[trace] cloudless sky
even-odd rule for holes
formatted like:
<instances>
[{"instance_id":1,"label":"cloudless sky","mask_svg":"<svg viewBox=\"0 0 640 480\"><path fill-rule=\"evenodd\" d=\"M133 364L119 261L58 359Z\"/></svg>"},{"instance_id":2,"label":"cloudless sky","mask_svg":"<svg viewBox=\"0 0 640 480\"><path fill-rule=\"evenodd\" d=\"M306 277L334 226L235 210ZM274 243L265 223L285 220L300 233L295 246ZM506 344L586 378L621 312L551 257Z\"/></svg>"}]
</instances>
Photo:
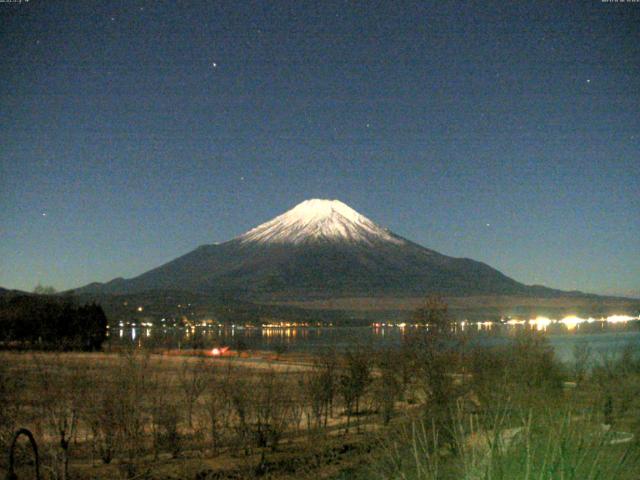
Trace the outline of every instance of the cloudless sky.
<instances>
[{"instance_id":1,"label":"cloudless sky","mask_svg":"<svg viewBox=\"0 0 640 480\"><path fill-rule=\"evenodd\" d=\"M204 244L226 241L309 198L337 198L394 232L447 255L468 257L483 261L524 283L601 293L640 296L640 4L593 1L298 1L55 1L33 0L20 3L0 3L0 286L30 290L39 282L62 290L120 276L133 277Z\"/></svg>"}]
</instances>

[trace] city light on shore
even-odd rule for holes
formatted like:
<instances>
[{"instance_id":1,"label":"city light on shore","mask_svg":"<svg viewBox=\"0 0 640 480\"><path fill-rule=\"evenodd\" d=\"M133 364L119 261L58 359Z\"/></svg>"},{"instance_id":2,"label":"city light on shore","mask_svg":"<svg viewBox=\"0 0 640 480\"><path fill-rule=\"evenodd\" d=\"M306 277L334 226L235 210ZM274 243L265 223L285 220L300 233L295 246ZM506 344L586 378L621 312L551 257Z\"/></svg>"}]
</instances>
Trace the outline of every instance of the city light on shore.
<instances>
[{"instance_id":1,"label":"city light on shore","mask_svg":"<svg viewBox=\"0 0 640 480\"><path fill-rule=\"evenodd\" d=\"M552 318L544 316L538 316L530 319L514 318L502 319L499 321L484 321L472 322L466 319L461 321L455 322L463 332L467 326L475 323L477 330L488 330L498 325L506 325L512 327L527 326L539 331L546 331L551 325L563 325L569 331L574 331L582 324L588 323L615 324L623 324L631 321L640 320L640 316L635 316L617 314L599 318L589 317L584 318L576 315L570 315L560 318ZM388 322L376 322L371 324L374 329L379 330L386 328L398 328L403 329L408 326L415 327L422 326L416 324Z\"/></svg>"}]
</instances>

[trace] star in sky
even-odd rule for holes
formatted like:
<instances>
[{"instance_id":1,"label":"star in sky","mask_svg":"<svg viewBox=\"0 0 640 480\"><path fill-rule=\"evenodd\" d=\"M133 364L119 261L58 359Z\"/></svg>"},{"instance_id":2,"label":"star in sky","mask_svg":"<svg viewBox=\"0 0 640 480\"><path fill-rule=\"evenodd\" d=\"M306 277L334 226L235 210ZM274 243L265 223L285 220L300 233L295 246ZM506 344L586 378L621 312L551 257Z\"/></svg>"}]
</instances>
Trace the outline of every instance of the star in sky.
<instances>
[{"instance_id":1,"label":"star in sky","mask_svg":"<svg viewBox=\"0 0 640 480\"><path fill-rule=\"evenodd\" d=\"M638 203L633 190L638 183L638 70L640 46L624 33L636 27L638 9L606 8L598 2L583 2L578 6L540 2L497 2L409 2L400 9L381 1L364 8L353 2L327 0L310 9L297 2L275 2L272 8L257 8L250 2L189 2L188 11L172 2L111 2L101 10L97 25L94 2L70 2L62 9L54 2L41 2L27 14L3 18L3 35L13 38L0 55L0 68L6 78L3 98L7 120L0 125L0 137L7 139L0 153L0 200L3 226L16 234L0 242L0 286L29 289L37 282L41 265L52 265L44 281L62 289L119 276L134 276L199 244L224 241L308 198L337 198L416 242L443 253L481 260L528 284L534 279L555 288L571 287L579 275L582 289L601 293L638 291ZM205 217L186 225L173 219L193 215L198 205L212 205ZM494 226L484 218L495 218L510 235L494 239ZM129 235L131 209L141 218L136 235ZM165 194L178 183L192 186L180 195ZM120 29L122 22L137 17L140 28ZM127 180L144 171L145 189ZM60 219L75 241L56 234ZM40 229L28 230L35 215L40 215ZM458 242L449 242L458 225L462 225ZM51 207L57 222L51 222L43 206ZM65 259L65 271L53 267L60 257ZM601 252L585 263L584 252ZM473 32L473 42L459 34ZM478 225L488 230L476 238ZM14 253L22 249L26 262ZM202 77L213 80L203 88Z\"/></svg>"}]
</instances>

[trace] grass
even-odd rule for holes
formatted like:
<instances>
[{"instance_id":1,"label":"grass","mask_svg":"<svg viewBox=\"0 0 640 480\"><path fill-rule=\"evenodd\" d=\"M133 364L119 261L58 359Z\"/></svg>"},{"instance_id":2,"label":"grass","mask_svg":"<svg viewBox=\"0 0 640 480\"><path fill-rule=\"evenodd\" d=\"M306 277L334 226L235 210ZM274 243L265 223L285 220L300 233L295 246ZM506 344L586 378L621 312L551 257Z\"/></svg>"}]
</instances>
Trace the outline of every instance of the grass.
<instances>
[{"instance_id":1,"label":"grass","mask_svg":"<svg viewBox=\"0 0 640 480\"><path fill-rule=\"evenodd\" d=\"M5 445L10 432L23 425L33 431L41 447L43 479L107 479L128 478L167 479L246 478L298 479L513 480L555 480L636 479L640 468L640 361L636 352L628 351L618 360L608 357L589 371L558 365L542 338L523 337L512 345L461 354L424 351L434 343L418 343L399 351L309 359L297 364L293 356L283 355L280 360L189 358L133 352L119 354L51 353L0 353L0 443ZM367 377L357 382L360 408L346 414L351 401L349 358L370 364L356 371ZM30 478L29 455L20 450L21 477ZM381 408L390 405L394 406L389 424ZM4 457L0 461L0 479L6 475Z\"/></svg>"},{"instance_id":2,"label":"grass","mask_svg":"<svg viewBox=\"0 0 640 480\"><path fill-rule=\"evenodd\" d=\"M466 429L461 425L455 439L457 451L453 452L449 445L442 445L433 429L420 422L415 422L385 446L386 457L376 464L376 468L361 473L360 478L392 478L418 480L443 479L492 480L554 480L637 479L640 468L638 443L611 444L615 434L596 427L590 420L576 419L571 413L531 412L515 426L506 426L498 418L492 429L480 430L474 425L472 417L468 417L469 425Z\"/></svg>"},{"instance_id":3,"label":"grass","mask_svg":"<svg viewBox=\"0 0 640 480\"><path fill-rule=\"evenodd\" d=\"M545 381L525 385L516 378L508 378L507 370L494 353L489 353L480 369L484 373L473 378L487 383L472 385L472 391L481 392L488 387L492 389L491 395L483 395L482 408L470 410L461 402L450 406L450 422L444 429L434 424L433 418L418 417L405 420L381 440L368 466L335 478L426 480L436 479L495 480L555 480L638 479L640 470L640 398L640 361L636 351L627 351L618 361L603 357L587 374L580 370L580 383L566 382L564 388L558 389ZM529 351L508 357L511 371L519 371L518 363L524 358L531 371L530 377L535 378L535 357ZM503 366L495 370L495 364Z\"/></svg>"}]
</instances>

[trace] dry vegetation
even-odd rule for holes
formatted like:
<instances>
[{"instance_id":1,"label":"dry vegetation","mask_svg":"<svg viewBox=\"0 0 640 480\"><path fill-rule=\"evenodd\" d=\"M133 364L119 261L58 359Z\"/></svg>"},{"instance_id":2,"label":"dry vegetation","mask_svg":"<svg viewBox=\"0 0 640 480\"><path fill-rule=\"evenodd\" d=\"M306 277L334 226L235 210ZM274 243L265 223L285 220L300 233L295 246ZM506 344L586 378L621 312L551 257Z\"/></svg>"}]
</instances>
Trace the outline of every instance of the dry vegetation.
<instances>
[{"instance_id":1,"label":"dry vegetation","mask_svg":"<svg viewBox=\"0 0 640 480\"><path fill-rule=\"evenodd\" d=\"M302 362L285 355L278 360L171 356L139 351L112 353L0 353L0 444L5 452L17 427L30 428L40 447L42 477L47 479L134 478L164 479L265 478L487 478L635 478L638 457L640 361L631 349L620 358L593 359L587 348L577 350L575 366L558 366L543 337L530 333L516 337L513 344L495 349L467 350L463 339L454 340L447 335L448 325L432 308L417 312L436 328L419 330L398 349L377 351L357 346L345 353L324 352ZM20 478L32 478L32 455L22 441L17 452ZM8 464L3 456L0 473L4 477ZM583 367L597 359L595 368Z\"/></svg>"},{"instance_id":2,"label":"dry vegetation","mask_svg":"<svg viewBox=\"0 0 640 480\"><path fill-rule=\"evenodd\" d=\"M345 448L345 431L368 431L377 420L378 405L386 402L385 413L388 422L394 404L382 382L383 378L372 374L374 359L370 351L355 350L342 358L332 354L320 355L311 363L298 364L236 358L167 356L135 351L112 354L88 353L1 353L2 396L1 441L5 452L15 428L25 426L33 432L40 446L44 478L132 478L141 475L151 478L193 478L203 472L234 478L259 473L275 462L282 472L292 468L287 459L311 452L322 443L324 447L313 455L329 455L332 449ZM30 462L25 450L23 463ZM301 463L295 469L307 469Z\"/></svg>"}]
</instances>

